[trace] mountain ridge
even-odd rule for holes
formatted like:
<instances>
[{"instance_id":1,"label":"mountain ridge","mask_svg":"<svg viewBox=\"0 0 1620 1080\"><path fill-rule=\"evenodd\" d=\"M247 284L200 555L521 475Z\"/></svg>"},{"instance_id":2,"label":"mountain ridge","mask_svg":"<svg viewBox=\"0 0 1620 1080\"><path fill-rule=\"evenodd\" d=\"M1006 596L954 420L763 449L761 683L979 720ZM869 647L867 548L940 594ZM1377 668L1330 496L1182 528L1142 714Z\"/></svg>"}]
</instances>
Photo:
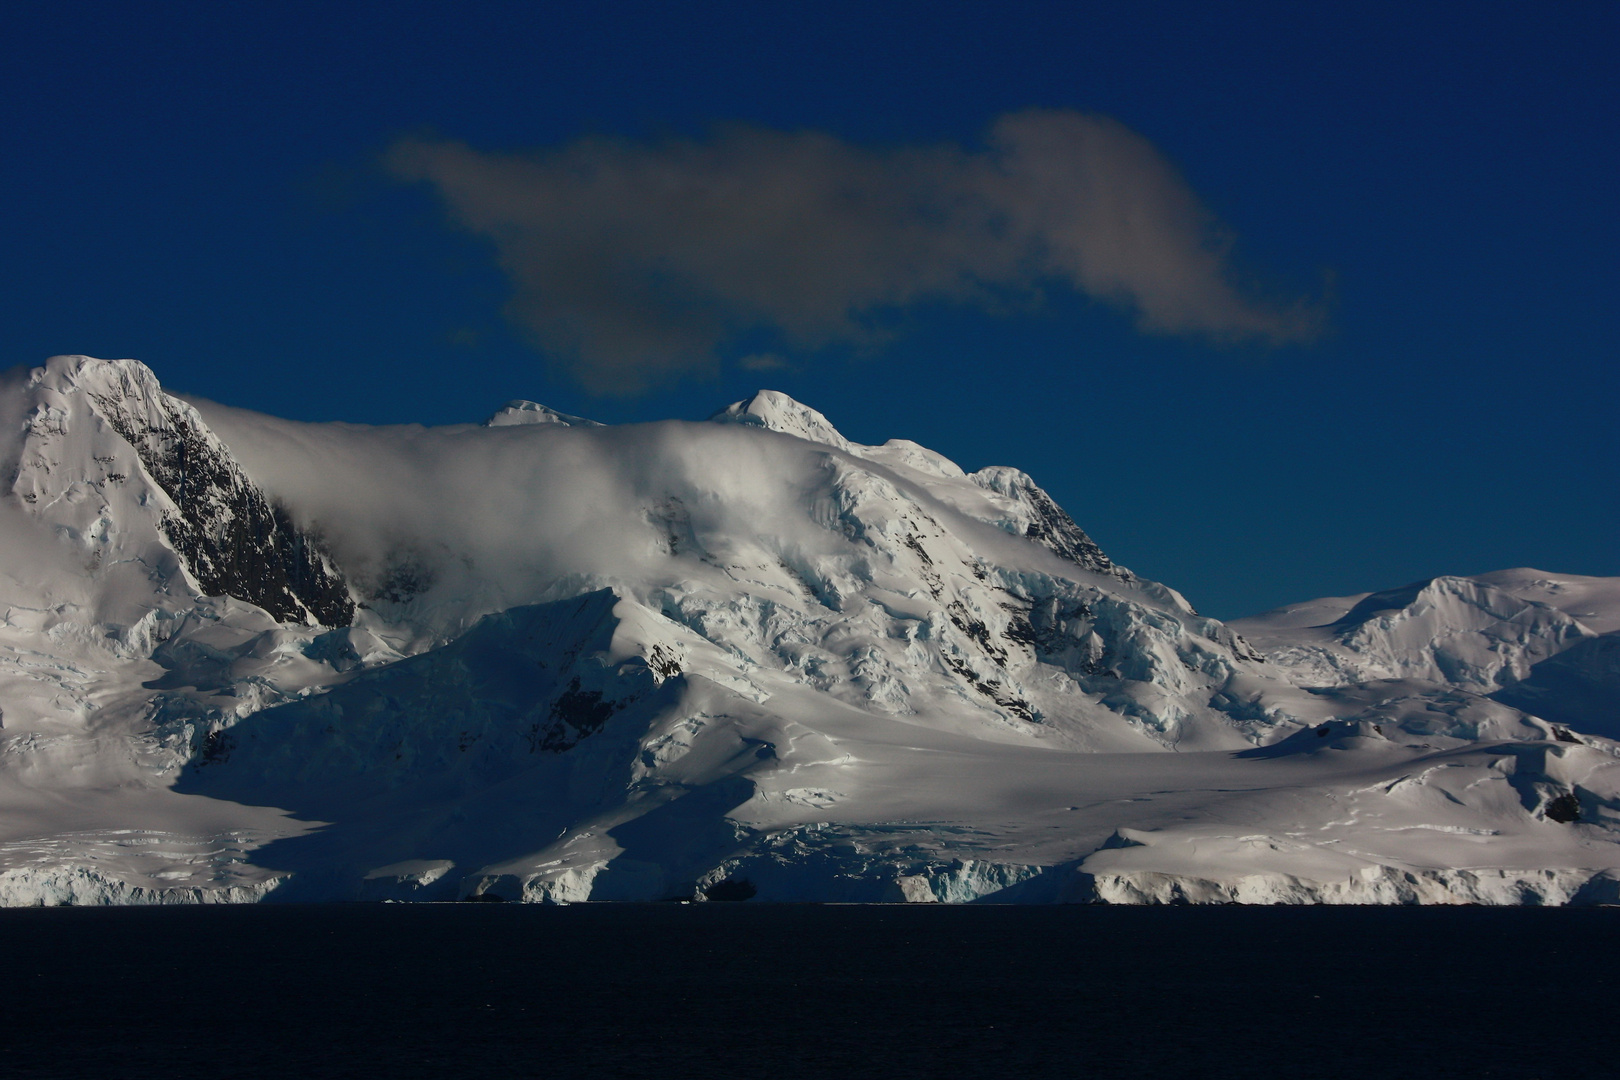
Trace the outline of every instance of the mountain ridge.
<instances>
[{"instance_id":1,"label":"mountain ridge","mask_svg":"<svg viewBox=\"0 0 1620 1080\"><path fill-rule=\"evenodd\" d=\"M0 792L14 808L0 842L0 902L499 897L545 902L741 892L743 878L760 899L1390 902L1587 902L1615 891L1620 793L1615 746L1595 724L1543 719L1514 702L1607 700L1609 651L1590 651L1620 599L1603 581L1538 576L1435 580L1344 605L1331 620L1298 627L1283 615L1227 625L1197 614L1175 590L1118 568L1025 472L997 467L971 474L912 442L860 447L787 395L762 392L706 420L602 427L522 402L520 422L435 428L296 423L167 395L142 365L75 358L4 377L0 419L14 415L16 477L0 503L0 603ZM229 525L247 523L253 566L280 566L273 536L301 537L350 609L281 600L274 573L241 582L197 573L207 553L165 518L191 506L196 530L229 547ZM95 407L40 412L37 388L69 369L103 378ZM69 827L50 807L68 790L88 809ZM188 489L200 451L209 453L207 497ZM237 491L253 491L270 516L238 513ZM149 846L119 836L173 836Z\"/></svg>"}]
</instances>

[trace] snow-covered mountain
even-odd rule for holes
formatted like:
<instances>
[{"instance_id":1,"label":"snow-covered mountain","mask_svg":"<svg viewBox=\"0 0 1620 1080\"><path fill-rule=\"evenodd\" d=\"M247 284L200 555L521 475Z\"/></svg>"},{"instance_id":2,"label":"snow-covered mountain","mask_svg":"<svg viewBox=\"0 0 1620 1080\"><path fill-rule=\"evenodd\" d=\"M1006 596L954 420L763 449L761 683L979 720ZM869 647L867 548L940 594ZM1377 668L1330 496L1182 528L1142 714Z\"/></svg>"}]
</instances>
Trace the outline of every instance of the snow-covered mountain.
<instances>
[{"instance_id":1,"label":"snow-covered mountain","mask_svg":"<svg viewBox=\"0 0 1620 1080\"><path fill-rule=\"evenodd\" d=\"M611 427L515 401L483 423L431 428L296 423L169 395L140 363L60 356L0 385L0 901L12 903L347 898L651 899L682 896L881 900L1591 901L1620 896L1615 728L1620 583L1518 571L1302 605L1230 627L1199 615L1173 590L1118 568L1028 474L1006 467L970 473L915 443L851 444L816 410L767 391L700 421Z\"/></svg>"}]
</instances>

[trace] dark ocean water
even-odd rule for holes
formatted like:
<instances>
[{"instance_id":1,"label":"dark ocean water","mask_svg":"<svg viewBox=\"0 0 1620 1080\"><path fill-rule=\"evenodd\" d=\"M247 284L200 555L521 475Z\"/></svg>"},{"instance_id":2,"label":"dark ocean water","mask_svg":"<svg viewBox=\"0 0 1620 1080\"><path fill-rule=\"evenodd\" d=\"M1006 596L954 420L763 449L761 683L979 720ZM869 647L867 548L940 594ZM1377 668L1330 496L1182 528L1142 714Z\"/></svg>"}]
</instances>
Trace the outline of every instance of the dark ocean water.
<instances>
[{"instance_id":1,"label":"dark ocean water","mask_svg":"<svg viewBox=\"0 0 1620 1080\"><path fill-rule=\"evenodd\" d=\"M1509 1078L1567 1080L1619 1076L1620 909L1362 908L859 907L709 903L694 905L370 905L0 910L0 1076L126 1078L529 1077L1024 1077Z\"/></svg>"}]
</instances>

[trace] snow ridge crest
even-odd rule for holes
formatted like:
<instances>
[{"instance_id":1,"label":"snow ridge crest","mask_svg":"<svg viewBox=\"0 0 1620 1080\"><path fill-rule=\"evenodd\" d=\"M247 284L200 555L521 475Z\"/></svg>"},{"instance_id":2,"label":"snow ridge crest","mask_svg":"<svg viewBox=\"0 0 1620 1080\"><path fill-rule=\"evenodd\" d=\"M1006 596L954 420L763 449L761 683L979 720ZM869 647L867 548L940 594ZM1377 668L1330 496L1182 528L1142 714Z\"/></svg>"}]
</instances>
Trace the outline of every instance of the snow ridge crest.
<instances>
[{"instance_id":1,"label":"snow ridge crest","mask_svg":"<svg viewBox=\"0 0 1620 1080\"><path fill-rule=\"evenodd\" d=\"M709 418L714 422L745 424L783 433L848 452L854 452L854 446L838 432L823 414L778 391L760 390L747 399L733 403Z\"/></svg>"},{"instance_id":2,"label":"snow ridge crest","mask_svg":"<svg viewBox=\"0 0 1620 1080\"><path fill-rule=\"evenodd\" d=\"M530 425L558 425L566 427L603 427L600 422L569 414L562 413L539 403L523 399L514 399L483 421L482 426L491 427Z\"/></svg>"}]
</instances>

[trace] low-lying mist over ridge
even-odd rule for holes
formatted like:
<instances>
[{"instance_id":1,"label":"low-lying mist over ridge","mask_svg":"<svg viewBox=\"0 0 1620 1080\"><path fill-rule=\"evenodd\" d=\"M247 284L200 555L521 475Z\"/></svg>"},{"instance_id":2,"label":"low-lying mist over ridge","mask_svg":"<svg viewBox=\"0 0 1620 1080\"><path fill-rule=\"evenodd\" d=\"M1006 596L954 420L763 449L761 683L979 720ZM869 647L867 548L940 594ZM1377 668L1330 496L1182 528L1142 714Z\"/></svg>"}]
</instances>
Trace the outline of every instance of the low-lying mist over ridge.
<instances>
[{"instance_id":1,"label":"low-lying mist over ridge","mask_svg":"<svg viewBox=\"0 0 1620 1080\"><path fill-rule=\"evenodd\" d=\"M1522 570L1421 582L1377 594L1309 602L1230 625L1200 615L1174 590L1116 565L1030 475L1009 466L969 472L916 443L852 444L811 407L765 390L702 421L604 426L521 401L479 423L433 428L299 423L170 395L141 363L60 356L0 384L0 611L0 898L9 904L202 902L265 899L753 900L1587 903L1619 898L1619 581Z\"/></svg>"}]
</instances>

